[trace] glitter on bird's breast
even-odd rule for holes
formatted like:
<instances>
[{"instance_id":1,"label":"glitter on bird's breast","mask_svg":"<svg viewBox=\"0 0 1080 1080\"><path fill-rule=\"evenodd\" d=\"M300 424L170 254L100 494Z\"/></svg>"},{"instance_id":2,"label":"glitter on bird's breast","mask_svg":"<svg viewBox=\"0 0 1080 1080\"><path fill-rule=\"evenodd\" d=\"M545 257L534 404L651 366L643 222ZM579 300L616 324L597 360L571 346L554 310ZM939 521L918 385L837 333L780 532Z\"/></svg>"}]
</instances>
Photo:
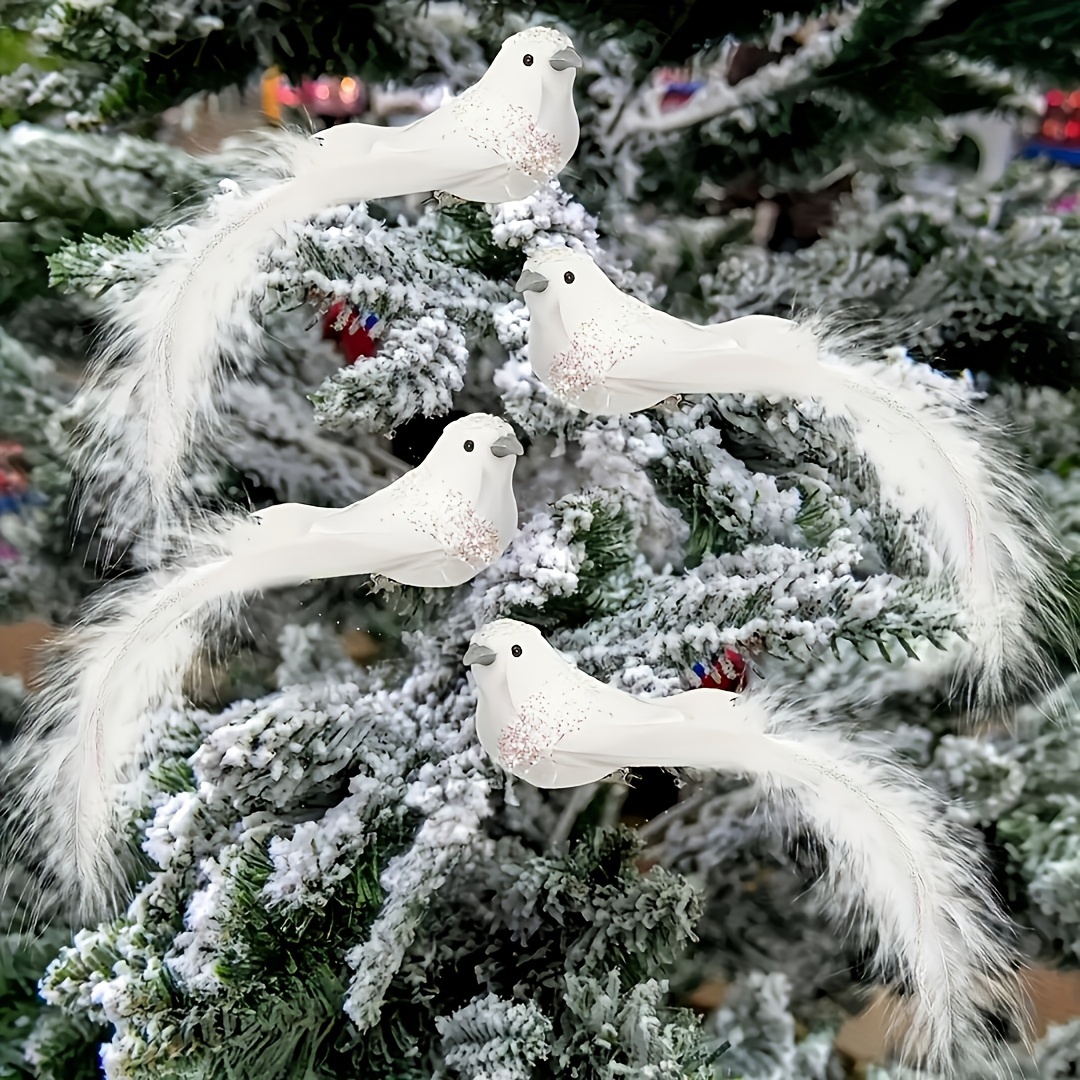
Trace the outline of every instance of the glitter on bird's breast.
<instances>
[{"instance_id":1,"label":"glitter on bird's breast","mask_svg":"<svg viewBox=\"0 0 1080 1080\"><path fill-rule=\"evenodd\" d=\"M511 771L525 769L548 757L560 739L580 729L585 719L579 712L566 706L564 702L552 700L542 692L530 696L519 708L515 718L503 728L498 743L498 754L504 766Z\"/></svg>"},{"instance_id":2,"label":"glitter on bird's breast","mask_svg":"<svg viewBox=\"0 0 1080 1080\"><path fill-rule=\"evenodd\" d=\"M406 518L419 530L433 537L445 550L448 556L457 558L476 568L487 567L501 552L499 532L495 524L480 515L466 497L447 486L441 486L436 496L421 506L411 506L405 512Z\"/></svg>"},{"instance_id":3,"label":"glitter on bird's breast","mask_svg":"<svg viewBox=\"0 0 1080 1080\"><path fill-rule=\"evenodd\" d=\"M587 320L580 325L572 335L569 348L556 354L552 360L549 371L550 387L557 395L570 402L599 385L615 365L633 355L642 340L640 335L594 320Z\"/></svg>"},{"instance_id":4,"label":"glitter on bird's breast","mask_svg":"<svg viewBox=\"0 0 1080 1080\"><path fill-rule=\"evenodd\" d=\"M466 131L478 145L496 154L533 179L543 182L555 178L565 163L562 144L557 136L538 127L534 119L524 108L506 102L495 104L473 97L462 97L456 103Z\"/></svg>"}]
</instances>

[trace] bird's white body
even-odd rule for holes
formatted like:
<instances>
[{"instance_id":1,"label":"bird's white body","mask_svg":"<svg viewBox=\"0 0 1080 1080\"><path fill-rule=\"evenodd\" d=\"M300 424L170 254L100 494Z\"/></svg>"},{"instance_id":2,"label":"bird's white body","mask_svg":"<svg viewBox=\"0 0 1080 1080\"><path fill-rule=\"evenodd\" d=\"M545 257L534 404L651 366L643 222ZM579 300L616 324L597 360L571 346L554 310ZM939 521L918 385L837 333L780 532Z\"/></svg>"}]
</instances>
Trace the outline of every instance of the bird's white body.
<instances>
[{"instance_id":1,"label":"bird's white body","mask_svg":"<svg viewBox=\"0 0 1080 1080\"><path fill-rule=\"evenodd\" d=\"M718 325L699 326L663 313L618 290L591 259L558 248L532 256L526 264L526 272L552 271L551 284L541 293L531 290L524 292L530 315L528 352L530 363L537 377L565 402L590 414L617 415L649 409L676 393L740 392L788 395L811 392L819 345L810 329L774 316L748 316ZM567 271L577 278L570 286L559 280Z\"/></svg>"},{"instance_id":2,"label":"bird's white body","mask_svg":"<svg viewBox=\"0 0 1080 1080\"><path fill-rule=\"evenodd\" d=\"M979 1007L1017 1010L1009 950L987 927L1000 916L969 853L945 831L937 808L913 776L834 733L803 724L796 712L765 697L702 688L656 700L637 697L599 683L559 655L533 626L503 618L474 633L466 655L477 689L476 731L485 752L504 769L538 787L563 788L596 782L619 770L655 766L720 770L756 777L765 799L816 833L829 851L829 880L838 910L862 912L859 927L876 940L880 965L899 964L913 992L915 1018L912 1051L948 1076L965 1040L983 1040Z\"/></svg>"},{"instance_id":3,"label":"bird's white body","mask_svg":"<svg viewBox=\"0 0 1080 1080\"><path fill-rule=\"evenodd\" d=\"M47 852L58 883L72 891L85 916L99 915L111 906L118 881L114 792L138 748L148 710L166 695L179 693L192 662L214 631L234 621L241 603L248 594L326 578L370 573L417 587L454 587L469 580L506 550L518 527L512 472L522 448L506 421L476 413L448 424L424 462L385 488L342 510L285 503L204 531L189 558L103 596L90 618L59 639L44 691L33 701L29 727L17 751L17 763L29 771L18 819L38 848Z\"/></svg>"},{"instance_id":4,"label":"bird's white body","mask_svg":"<svg viewBox=\"0 0 1080 1080\"><path fill-rule=\"evenodd\" d=\"M740 393L817 401L846 426L858 451L877 472L883 499L907 515L925 520L959 595L971 646L969 670L977 706L999 706L1005 696L1007 674L1020 663L1037 683L1050 678L1039 637L1065 636L1059 590L1051 570L1057 547L1035 510L1029 486L992 442L993 432L980 428L960 392L940 397L895 379L886 383L863 365L846 361L825 349L809 326L770 316L750 316L703 327L673 317L621 292L588 255L559 247L539 251L528 259L518 284L529 310L528 356L535 375L565 403L593 414L622 414L648 409L677 394Z\"/></svg>"},{"instance_id":5,"label":"bird's white body","mask_svg":"<svg viewBox=\"0 0 1080 1080\"><path fill-rule=\"evenodd\" d=\"M338 125L308 139L284 132L275 137L285 181L218 201L213 213L187 230L182 246L153 279L112 311L110 336L83 395L85 417L77 463L87 501L102 501L112 532L122 536L141 530L145 538L166 537L185 513L179 497L184 469L192 455L207 458L217 420L219 387L232 341L253 339L258 334L249 309L258 257L288 225L342 204L433 191L468 201L497 203L524 198L560 172L576 150L579 128L573 97L575 71L582 63L564 34L549 28L531 28L508 39L480 82L428 115L401 129L357 124ZM105 480L98 469L107 448L126 465L117 479Z\"/></svg>"}]
</instances>

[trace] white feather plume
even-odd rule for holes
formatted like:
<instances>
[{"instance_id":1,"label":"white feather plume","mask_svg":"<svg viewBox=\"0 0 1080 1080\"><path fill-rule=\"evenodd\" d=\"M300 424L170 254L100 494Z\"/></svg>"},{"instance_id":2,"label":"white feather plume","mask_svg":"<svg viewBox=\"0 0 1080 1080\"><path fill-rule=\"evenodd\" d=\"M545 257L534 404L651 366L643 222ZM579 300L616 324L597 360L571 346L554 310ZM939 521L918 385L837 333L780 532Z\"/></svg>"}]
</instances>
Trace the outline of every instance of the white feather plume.
<instances>
[{"instance_id":1,"label":"white feather plume","mask_svg":"<svg viewBox=\"0 0 1080 1080\"><path fill-rule=\"evenodd\" d=\"M1036 695L1053 681L1048 644L1076 652L1061 580L1064 560L1041 516L1030 483L1019 464L1000 446L995 428L975 415L965 386L941 377L934 386L904 377L902 365L864 362L883 353L884 338L898 339L903 327L865 326L855 332L835 318L818 316L797 321L755 314L703 327L674 317L621 292L588 254L552 246L529 256L518 284L529 308L529 358L534 371L557 396L593 414L612 415L652 408L669 396L681 394L748 394L820 403L831 417L847 423L857 448L876 472L883 500L926 523L961 606L971 647L965 672L974 705L984 713L1006 703L1008 674L1019 670Z\"/></svg>"},{"instance_id":2,"label":"white feather plume","mask_svg":"<svg viewBox=\"0 0 1080 1080\"><path fill-rule=\"evenodd\" d=\"M450 422L420 465L368 497L341 509L294 503L276 504L249 516L228 515L191 526L185 556L144 576L139 582L106 589L81 623L59 640L16 757L16 772L27 775L16 791L16 818L28 847L48 852L53 874L89 917L108 909L123 876L116 858L118 821L114 793L136 755L147 711L167 695L178 694L196 655L214 632L232 624L246 595L318 579L377 573L417 587L454 587L467 581L507 549L516 529L517 507L512 485L515 462L524 449L505 420L477 412Z\"/></svg>"},{"instance_id":3,"label":"white feather plume","mask_svg":"<svg viewBox=\"0 0 1080 1080\"><path fill-rule=\"evenodd\" d=\"M167 539L184 522L183 477L187 470L206 463L209 448L216 446L219 392L238 347L257 338L259 331L250 309L250 291L258 256L289 221L302 221L345 198L357 186L330 168L299 183L286 179L273 184L234 190L213 200L208 214L185 227L180 242L152 277L112 306L98 356L74 410L82 417L75 448L75 472L80 477L82 506L100 505L107 539L139 533L148 546ZM264 175L296 173L308 159L315 145L308 137L284 132L265 142ZM107 455L111 462L107 474L98 468Z\"/></svg>"},{"instance_id":4,"label":"white feather plume","mask_svg":"<svg viewBox=\"0 0 1080 1080\"><path fill-rule=\"evenodd\" d=\"M119 301L82 410L85 421L76 465L84 488L84 509L93 502L102 505L106 537L141 532L151 550L183 521L183 471L192 449L204 453L214 432L219 383L234 344L257 333L249 308L258 257L278 231L335 206L436 190L473 203L521 200L560 172L577 149L579 127L573 96L575 73L582 63L566 35L552 28L531 27L507 38L478 83L409 125L389 127L365 124L337 125L309 138L282 132L264 141L266 162L283 179L268 186L236 190L230 197L218 199L209 216L189 226L178 248L144 287ZM114 490L103 491L98 466L107 453L122 467Z\"/></svg>"},{"instance_id":5,"label":"white feather plume","mask_svg":"<svg viewBox=\"0 0 1080 1080\"><path fill-rule=\"evenodd\" d=\"M1021 1024L1024 1012L1006 920L994 898L972 845L948 826L941 805L915 777L880 750L814 724L806 709L767 692L740 694L706 688L646 699L601 683L558 654L536 628L509 618L489 623L474 634L465 657L477 685L476 731L487 753L516 776L543 788L585 786L625 769L652 767L707 769L756 777L766 803L807 828L828 850L829 907L873 949L879 974L898 972L910 1002L907 1056L950 1078L973 1053L983 1058L996 1052L987 1013Z\"/></svg>"},{"instance_id":6,"label":"white feather plume","mask_svg":"<svg viewBox=\"0 0 1080 1080\"><path fill-rule=\"evenodd\" d=\"M714 766L753 774L772 805L782 810L822 841L827 851L828 910L874 948L875 967L882 978L898 973L907 995L907 1008L895 1012L892 1020L906 1022L900 1049L905 1060L920 1063L937 1076L952 1077L964 1062L997 1054L987 1016L1004 1017L1024 1032L1027 1021L1025 1001L1017 975L1017 960L1007 936L1008 922L994 898L976 851L946 823L939 800L910 772L863 742L855 743L834 730L809 725L799 709L760 693L738 698L732 709L711 708L719 750ZM693 715L703 718L709 704L699 696ZM666 700L672 706L689 705L689 694Z\"/></svg>"},{"instance_id":7,"label":"white feather plume","mask_svg":"<svg viewBox=\"0 0 1080 1080\"><path fill-rule=\"evenodd\" d=\"M182 689L183 678L216 627L234 620L247 584L242 570L218 553L201 564L154 571L135 583L110 587L91 603L83 619L47 649L41 689L30 701L28 722L15 749L8 799L15 804L9 824L18 844L44 858L47 875L83 918L96 918L113 910L128 868L121 849L117 790L136 758L147 710Z\"/></svg>"},{"instance_id":8,"label":"white feather plume","mask_svg":"<svg viewBox=\"0 0 1080 1080\"><path fill-rule=\"evenodd\" d=\"M1015 461L996 431L975 412L961 388L939 379L940 386L930 387L908 379L898 366L850 363L823 350L818 397L850 419L855 445L876 471L885 500L926 522L965 616L964 633L970 644L960 671L969 702L980 715L1007 705L1010 676L1022 672L1023 683L1039 693L1054 681L1046 646L1069 643L1070 635L1061 577L1062 555L1040 512L1038 498L1020 462Z\"/></svg>"}]
</instances>

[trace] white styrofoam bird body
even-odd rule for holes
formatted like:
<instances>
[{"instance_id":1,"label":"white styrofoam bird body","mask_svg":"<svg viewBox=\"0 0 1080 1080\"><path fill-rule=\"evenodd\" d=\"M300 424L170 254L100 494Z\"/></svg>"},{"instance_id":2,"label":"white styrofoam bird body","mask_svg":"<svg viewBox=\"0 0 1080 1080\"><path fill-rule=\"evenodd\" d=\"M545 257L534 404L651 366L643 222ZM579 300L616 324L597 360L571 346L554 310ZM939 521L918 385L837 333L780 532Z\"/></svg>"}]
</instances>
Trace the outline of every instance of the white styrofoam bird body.
<instances>
[{"instance_id":1,"label":"white styrofoam bird body","mask_svg":"<svg viewBox=\"0 0 1080 1080\"><path fill-rule=\"evenodd\" d=\"M795 394L809 392L819 345L810 329L779 317L754 315L715 325L700 326L676 318L620 291L590 256L563 247L539 250L526 261L519 283L530 314L528 350L529 361L538 378L566 403L595 415L617 415L645 410L676 394L724 392L735 393Z\"/></svg>"},{"instance_id":2,"label":"white styrofoam bird body","mask_svg":"<svg viewBox=\"0 0 1080 1080\"><path fill-rule=\"evenodd\" d=\"M541 788L563 788L579 786L601 780L619 769L662 764L651 759L674 752L679 765L690 751L665 741L687 717L667 699L649 699L632 696L602 684L560 656L535 627L512 620L498 620L473 637L473 645L494 651L491 664L475 659L487 655L471 646L464 662L470 664L478 689L476 724L478 738L488 755L507 771ZM714 710L721 699L714 696L710 699Z\"/></svg>"},{"instance_id":3,"label":"white styrofoam bird body","mask_svg":"<svg viewBox=\"0 0 1080 1080\"><path fill-rule=\"evenodd\" d=\"M476 686L476 733L487 754L504 769L539 788L565 788L593 783L620 770L656 766L720 770L754 777L773 810L816 833L829 852L829 887L837 893L835 907L863 916L855 925L876 948L880 968L899 966L915 999L910 1053L944 1075L951 1075L958 1047L986 1039L982 1008L1009 1015L1019 1010L1010 949L989 927L1000 917L975 857L943 826L941 812L914 777L866 747L858 748L840 734L805 722L798 712L764 695L701 688L655 700L638 697L600 683L558 654L534 626L501 618L475 632L464 658Z\"/></svg>"},{"instance_id":4,"label":"white styrofoam bird body","mask_svg":"<svg viewBox=\"0 0 1080 1080\"><path fill-rule=\"evenodd\" d=\"M369 497L339 510L287 503L206 528L187 559L104 593L85 620L55 642L43 691L33 700L29 724L16 750L17 764L29 774L20 794L19 825L49 857L58 885L74 894L87 918L107 911L115 899L121 863L117 858L114 790L139 747L149 709L169 694L178 694L192 662L214 632L231 627L247 594L327 578L368 573L417 587L454 587L469 580L506 550L518 527L512 474L522 446L505 420L477 413L449 423L428 455L416 468Z\"/></svg>"},{"instance_id":5,"label":"white styrofoam bird body","mask_svg":"<svg viewBox=\"0 0 1080 1080\"><path fill-rule=\"evenodd\" d=\"M229 538L230 560L243 560L245 569L260 564L268 584L294 584L304 580L373 573L405 585L421 587L453 587L469 580L507 549L517 529L517 508L512 483L515 459L523 451L511 427L504 420L485 414L473 414L449 423L424 461L386 487L347 507L325 509L299 504L281 504L256 513L235 527Z\"/></svg>"},{"instance_id":6,"label":"white styrofoam bird body","mask_svg":"<svg viewBox=\"0 0 1080 1080\"><path fill-rule=\"evenodd\" d=\"M925 520L959 595L970 649L965 659L975 705L988 709L999 707L1007 697L1009 672L1021 667L1036 684L1050 682L1053 673L1039 640L1071 640L1054 566L1060 548L1040 517L1030 485L996 443L995 433L979 423L961 390L941 385L940 394L892 377L887 382L864 364L848 362L825 349L810 326L771 316L749 316L702 327L654 309L619 290L587 253L553 246L530 255L517 284L529 310L528 358L536 376L561 400L586 412L604 415L637 412L681 394L748 394L816 401L845 425L857 450L877 472L882 498L908 516Z\"/></svg>"},{"instance_id":7,"label":"white styrofoam bird body","mask_svg":"<svg viewBox=\"0 0 1080 1080\"><path fill-rule=\"evenodd\" d=\"M83 506L101 504L107 532L152 540L167 537L186 516L180 493L188 457L208 457L220 412L219 388L231 342L251 338L257 333L250 311L259 255L290 225L340 205L436 190L468 201L501 203L526 197L560 172L575 153L580 132L572 90L581 60L566 36L552 28L534 27L508 38L482 78L464 93L408 126L395 128L350 123L333 127L311 138L281 131L269 140L288 179L216 200L210 215L188 227L178 249L138 291L117 301L110 315L109 335L82 396L76 468L82 482ZM105 447L125 468L104 473Z\"/></svg>"},{"instance_id":8,"label":"white styrofoam bird body","mask_svg":"<svg viewBox=\"0 0 1080 1080\"><path fill-rule=\"evenodd\" d=\"M498 203L523 199L560 173L576 151L580 131L572 92L579 60L568 37L552 28L535 27L508 38L481 80L431 113L403 127L387 127L352 123L335 126L313 136L316 146L302 166L321 176L332 160L332 168L349 171L373 163L378 173L362 182L342 176L342 183L365 191L342 202L437 190L469 202ZM561 56L565 62L552 67L552 58Z\"/></svg>"}]
</instances>

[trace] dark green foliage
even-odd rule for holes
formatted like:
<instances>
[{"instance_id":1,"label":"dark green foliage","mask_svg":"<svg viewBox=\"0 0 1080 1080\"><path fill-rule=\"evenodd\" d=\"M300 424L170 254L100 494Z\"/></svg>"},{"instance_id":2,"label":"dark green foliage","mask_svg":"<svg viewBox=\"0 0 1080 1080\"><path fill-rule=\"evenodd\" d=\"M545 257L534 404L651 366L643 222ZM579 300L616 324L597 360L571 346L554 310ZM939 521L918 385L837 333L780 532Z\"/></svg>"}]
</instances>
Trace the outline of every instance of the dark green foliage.
<instances>
[{"instance_id":1,"label":"dark green foliage","mask_svg":"<svg viewBox=\"0 0 1080 1080\"><path fill-rule=\"evenodd\" d=\"M433 905L429 917L446 928L433 953L410 953L402 973L415 1004L424 1001L438 1015L449 1015L479 993L493 992L505 1000L528 1000L553 1021L555 1037L551 1058L535 1070L537 1080L568 1076L592 1077L591 1064L626 1061L618 1045L599 1048L581 1010L582 992L609 983L612 971L625 992L663 973L693 938L692 929L698 915L697 898L685 882L657 867L644 876L633 866L640 846L629 830L591 832L564 856L533 854L516 837L499 840L491 860L477 863L454 878ZM688 1012L671 1011L670 1020L689 1034L697 1026ZM705 1049L699 1041L680 1062L688 1076ZM473 972L488 971L488 980L477 986ZM443 906L440 897L453 898L453 906Z\"/></svg>"},{"instance_id":2,"label":"dark green foliage","mask_svg":"<svg viewBox=\"0 0 1080 1080\"><path fill-rule=\"evenodd\" d=\"M951 65L954 58L975 63L989 61L1049 82L1073 80L1080 46L1080 6L1061 0L1013 0L988 7L977 0L954 2L926 26L919 23L925 4L920 0L872 0L864 5L845 42L830 61L799 79L790 79L770 97L769 110L756 109L752 132L721 117L687 132L686 147L674 158L666 146L643 157L646 191L661 196L668 205L686 207L703 176L732 190L752 190L767 184L782 191L796 189L827 174L871 145L892 139L896 124L993 108L1012 91L1007 84L996 85ZM730 9L712 8L716 24L711 39L739 30L729 23Z\"/></svg>"},{"instance_id":3,"label":"dark green foliage","mask_svg":"<svg viewBox=\"0 0 1080 1080\"><path fill-rule=\"evenodd\" d=\"M41 1008L41 1003L36 1000L36 986L41 973L60 943L55 934L44 940L30 941L13 937L0 937L0 1078L29 1076L25 1069L24 1052L25 1041Z\"/></svg>"},{"instance_id":4,"label":"dark green foliage","mask_svg":"<svg viewBox=\"0 0 1080 1080\"><path fill-rule=\"evenodd\" d=\"M148 250L152 245L157 230L147 229L124 237L108 233L98 236L88 236L80 240L64 239L48 258L49 286L61 292L85 291L93 295L100 295L123 279L119 277L105 278L93 268L106 264L111 257L128 251L137 252Z\"/></svg>"},{"instance_id":5,"label":"dark green foliage","mask_svg":"<svg viewBox=\"0 0 1080 1080\"><path fill-rule=\"evenodd\" d=\"M20 444L34 499L22 506L17 519L5 514L3 533L26 560L14 562L0 561L0 622L11 622L34 615L60 619L67 617L93 585L93 574L72 556L72 539L69 531L67 509L71 479L61 453L49 438L49 416L65 401L72 388L49 358L29 351L0 328L0 384L4 389L5 408L0 419L0 437Z\"/></svg>"},{"instance_id":6,"label":"dark green foliage","mask_svg":"<svg viewBox=\"0 0 1080 1080\"><path fill-rule=\"evenodd\" d=\"M289 4L268 0L231 0L220 7L222 26L215 28L190 20L176 27L167 5L148 5L139 0L121 0L102 9L88 9L76 4L56 4L64 25L62 40L49 42L49 60L68 64L82 73L88 86L97 85L99 111L103 121L122 122L152 116L197 92L214 91L242 84L251 76L273 64L295 80L325 72L352 73L366 77L394 75L403 70L400 55L378 24L379 0L350 0L344 3L303 0ZM120 19L129 19L163 37L175 32L175 40L158 41L145 53L134 39L114 30Z\"/></svg>"},{"instance_id":7,"label":"dark green foliage","mask_svg":"<svg viewBox=\"0 0 1080 1080\"><path fill-rule=\"evenodd\" d=\"M404 845L408 830L389 813L378 828L379 838L323 906L292 909L267 908L259 894L271 871L264 846L249 845L230 866L237 906L223 917L232 920L235 948L231 957L218 963L215 974L225 989L214 997L191 998L183 993L165 968L141 972L141 996L154 1003L162 1022L177 1026L171 1061L143 1061L144 1075L179 1080L197 1076L202 1080L237 1080L249 1076L250 1062L259 1061L259 1075L266 1080L330 1080L348 1073L355 1039L341 1006L349 980L343 953L360 939L381 905L380 866ZM84 961L73 951L63 961L66 976L84 979L94 970L109 971L121 956L96 955Z\"/></svg>"},{"instance_id":8,"label":"dark green foliage","mask_svg":"<svg viewBox=\"0 0 1080 1080\"><path fill-rule=\"evenodd\" d=\"M520 605L512 609L506 616L529 622L542 628L579 627L620 604L619 573L631 563L635 554L633 527L628 516L608 494L586 493L564 497L555 504L553 515L557 530L569 529L575 541L583 546L582 559L577 571L578 587L570 596L547 596L542 606Z\"/></svg>"},{"instance_id":9,"label":"dark green foliage","mask_svg":"<svg viewBox=\"0 0 1080 1080\"><path fill-rule=\"evenodd\" d=\"M519 7L544 14L550 14L572 26L582 35L600 40L617 36L627 41L640 58L643 74L656 64L682 64L700 50L719 44L727 35L755 37L774 15L814 14L826 5L814 0L779 0L766 4L717 5L709 0L670 0L654 3L643 0L581 0L528 0ZM506 6L493 0L490 5L496 9Z\"/></svg>"},{"instance_id":10,"label":"dark green foliage","mask_svg":"<svg viewBox=\"0 0 1080 1080\"><path fill-rule=\"evenodd\" d=\"M37 1064L31 1069L23 1062L22 1071L6 1073L0 1067L0 1077L24 1078L36 1080L99 1080L103 1075L99 1065L99 1045L107 1036L105 1029L96 1025L82 1016L73 1016L51 1006L40 1009L31 1037ZM52 956L39 958L47 961ZM32 987L27 987L28 992L32 993Z\"/></svg>"},{"instance_id":11,"label":"dark green foliage","mask_svg":"<svg viewBox=\"0 0 1080 1080\"><path fill-rule=\"evenodd\" d=\"M60 921L49 927L30 930L33 923L29 904L38 905L30 881L21 864L14 864L9 853L0 872L3 889L0 893L0 1080L91 1080L99 1076L97 1047L105 1030L84 1016L67 1016L61 1010L46 1006L38 994L38 983L46 967L72 936ZM40 1065L34 1068L28 1059L27 1048Z\"/></svg>"},{"instance_id":12,"label":"dark green foliage","mask_svg":"<svg viewBox=\"0 0 1080 1080\"><path fill-rule=\"evenodd\" d=\"M522 256L520 250L497 245L492 237L490 216L481 207L474 204L465 203L442 210L441 215L452 235L459 242L463 238L465 243L464 250L456 246L452 249L456 258L465 255L462 264L481 273L494 281L504 281L512 285L521 271Z\"/></svg>"}]
</instances>

